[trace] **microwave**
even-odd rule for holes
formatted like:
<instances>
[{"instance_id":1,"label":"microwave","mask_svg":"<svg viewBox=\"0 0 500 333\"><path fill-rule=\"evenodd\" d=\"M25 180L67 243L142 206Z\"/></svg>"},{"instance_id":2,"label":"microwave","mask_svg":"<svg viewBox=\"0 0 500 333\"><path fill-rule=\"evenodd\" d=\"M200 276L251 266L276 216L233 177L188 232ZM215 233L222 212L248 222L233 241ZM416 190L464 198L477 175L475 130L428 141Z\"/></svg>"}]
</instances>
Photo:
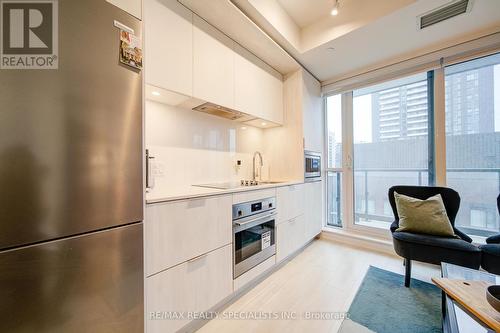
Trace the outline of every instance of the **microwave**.
<instances>
[{"instance_id":1,"label":"microwave","mask_svg":"<svg viewBox=\"0 0 500 333\"><path fill-rule=\"evenodd\" d=\"M315 181L320 179L321 177L321 154L316 152L306 151L305 152L305 173L304 175L305 181Z\"/></svg>"}]
</instances>

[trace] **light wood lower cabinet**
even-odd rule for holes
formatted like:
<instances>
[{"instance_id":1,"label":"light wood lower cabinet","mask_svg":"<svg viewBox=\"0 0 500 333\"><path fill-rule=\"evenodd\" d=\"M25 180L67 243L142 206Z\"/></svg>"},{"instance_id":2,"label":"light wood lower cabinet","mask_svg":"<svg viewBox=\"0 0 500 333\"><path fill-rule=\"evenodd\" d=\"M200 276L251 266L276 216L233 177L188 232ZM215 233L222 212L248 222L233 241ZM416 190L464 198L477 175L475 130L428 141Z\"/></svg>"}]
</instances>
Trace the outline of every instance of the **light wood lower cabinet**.
<instances>
[{"instance_id":1,"label":"light wood lower cabinet","mask_svg":"<svg viewBox=\"0 0 500 333\"><path fill-rule=\"evenodd\" d=\"M304 184L305 188L305 219L306 223L305 240L306 242L310 240L320 233L323 225L323 218L324 214L323 203L323 185L322 180L318 182L313 182Z\"/></svg>"},{"instance_id":2,"label":"light wood lower cabinet","mask_svg":"<svg viewBox=\"0 0 500 333\"><path fill-rule=\"evenodd\" d=\"M164 333L175 332L190 322L192 318L187 317L189 313L207 311L228 296L233 292L232 265L232 246L228 245L157 274L146 279L146 333ZM184 318L168 320L169 315L173 317L184 315Z\"/></svg>"},{"instance_id":3,"label":"light wood lower cabinet","mask_svg":"<svg viewBox=\"0 0 500 333\"><path fill-rule=\"evenodd\" d=\"M232 243L232 195L226 195L197 199L149 205L146 208L145 234L146 272L148 276L225 245Z\"/></svg>"},{"instance_id":4,"label":"light wood lower cabinet","mask_svg":"<svg viewBox=\"0 0 500 333\"><path fill-rule=\"evenodd\" d=\"M276 189L274 188L269 188L271 189L267 189L252 191L246 191L238 193L233 194L233 205L236 204L247 202L264 199L274 197L276 197Z\"/></svg>"},{"instance_id":5,"label":"light wood lower cabinet","mask_svg":"<svg viewBox=\"0 0 500 333\"><path fill-rule=\"evenodd\" d=\"M277 246L276 261L279 262L286 258L294 252L302 247L305 243L305 235L306 227L304 214L297 217L281 223L277 225L276 229L277 241L276 239Z\"/></svg>"},{"instance_id":6,"label":"light wood lower cabinet","mask_svg":"<svg viewBox=\"0 0 500 333\"><path fill-rule=\"evenodd\" d=\"M293 185L280 187L277 188L277 203L278 223L292 219L296 217L304 214L305 205L305 199L304 184Z\"/></svg>"}]
</instances>

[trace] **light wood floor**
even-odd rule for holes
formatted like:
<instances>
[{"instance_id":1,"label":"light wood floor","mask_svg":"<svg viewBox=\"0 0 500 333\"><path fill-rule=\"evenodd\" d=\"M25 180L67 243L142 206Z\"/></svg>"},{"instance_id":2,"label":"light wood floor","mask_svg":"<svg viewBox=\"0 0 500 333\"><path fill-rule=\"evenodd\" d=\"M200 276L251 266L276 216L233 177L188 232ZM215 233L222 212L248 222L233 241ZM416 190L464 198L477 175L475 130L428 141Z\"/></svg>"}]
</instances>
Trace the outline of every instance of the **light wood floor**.
<instances>
[{"instance_id":1,"label":"light wood floor","mask_svg":"<svg viewBox=\"0 0 500 333\"><path fill-rule=\"evenodd\" d=\"M249 312L273 312L290 311L301 317L306 312L343 312L347 311L367 270L370 265L399 273L404 275L404 267L400 258L368 250L335 243L329 240L320 239L315 241L296 257L267 278L224 310L228 313ZM200 329L198 333L249 332L284 332L288 333L297 332L337 332L341 324L341 320L238 320L214 319ZM430 282L431 276L440 276L439 267L414 262L412 277Z\"/></svg>"}]
</instances>

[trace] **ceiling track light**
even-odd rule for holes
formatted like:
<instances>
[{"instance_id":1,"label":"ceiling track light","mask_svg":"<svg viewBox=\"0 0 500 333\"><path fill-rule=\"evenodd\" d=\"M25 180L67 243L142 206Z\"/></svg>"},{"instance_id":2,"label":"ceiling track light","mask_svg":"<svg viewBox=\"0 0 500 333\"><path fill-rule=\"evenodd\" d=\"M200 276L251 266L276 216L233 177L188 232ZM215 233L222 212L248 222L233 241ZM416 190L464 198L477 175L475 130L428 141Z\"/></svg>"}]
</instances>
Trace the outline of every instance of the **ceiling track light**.
<instances>
[{"instance_id":1,"label":"ceiling track light","mask_svg":"<svg viewBox=\"0 0 500 333\"><path fill-rule=\"evenodd\" d=\"M332 16L336 16L338 14L339 10L339 0L334 0L334 5L332 11L331 9L331 14Z\"/></svg>"}]
</instances>

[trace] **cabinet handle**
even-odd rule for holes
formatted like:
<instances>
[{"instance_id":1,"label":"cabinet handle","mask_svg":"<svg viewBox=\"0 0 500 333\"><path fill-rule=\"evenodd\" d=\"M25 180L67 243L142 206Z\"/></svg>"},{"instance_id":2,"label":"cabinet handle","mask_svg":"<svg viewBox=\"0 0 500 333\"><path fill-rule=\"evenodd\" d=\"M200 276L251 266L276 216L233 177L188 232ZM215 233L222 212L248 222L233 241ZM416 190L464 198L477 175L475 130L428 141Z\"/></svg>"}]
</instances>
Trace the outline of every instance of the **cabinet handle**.
<instances>
[{"instance_id":1,"label":"cabinet handle","mask_svg":"<svg viewBox=\"0 0 500 333\"><path fill-rule=\"evenodd\" d=\"M188 263L192 263L197 261L207 256L209 254L207 253L200 255L193 258L189 260L188 259Z\"/></svg>"}]
</instances>

